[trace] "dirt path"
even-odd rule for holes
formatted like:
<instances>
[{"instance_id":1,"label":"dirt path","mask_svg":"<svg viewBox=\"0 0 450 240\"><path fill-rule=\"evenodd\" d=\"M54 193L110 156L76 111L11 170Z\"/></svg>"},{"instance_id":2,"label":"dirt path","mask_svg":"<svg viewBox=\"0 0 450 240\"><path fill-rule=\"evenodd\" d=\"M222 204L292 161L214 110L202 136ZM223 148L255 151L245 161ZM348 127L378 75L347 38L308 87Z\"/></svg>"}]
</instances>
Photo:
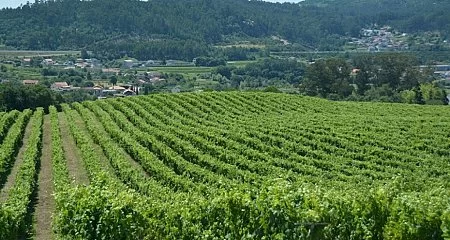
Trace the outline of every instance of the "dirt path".
<instances>
[{"instance_id":1,"label":"dirt path","mask_svg":"<svg viewBox=\"0 0 450 240\"><path fill-rule=\"evenodd\" d=\"M52 224L52 214L55 209L55 204L54 199L52 195L54 190L53 188L52 173L52 159L51 161L52 153L52 149L50 116L46 115L44 118L43 129L43 144L41 160L40 169L38 177L38 184L37 201L35 207L35 239L40 240L40 239L45 240L53 239L51 222Z\"/></svg>"},{"instance_id":2,"label":"dirt path","mask_svg":"<svg viewBox=\"0 0 450 240\"><path fill-rule=\"evenodd\" d=\"M15 159L15 161L12 169L10 173L7 178L5 185L2 188L0 194L0 202L4 202L8 197L9 191L14 185L17 172L20 168L23 162L23 155L25 151L28 146L28 141L31 134L32 129L32 125L30 120L26 127L22 141L22 145Z\"/></svg>"},{"instance_id":3,"label":"dirt path","mask_svg":"<svg viewBox=\"0 0 450 240\"><path fill-rule=\"evenodd\" d=\"M63 113L59 113L58 115L62 141L63 149L64 151L70 178L75 184L85 184L85 185L89 184L89 180L87 172L83 164L81 159L81 155L73 137L70 133L70 130L65 117L64 117Z\"/></svg>"}]
</instances>

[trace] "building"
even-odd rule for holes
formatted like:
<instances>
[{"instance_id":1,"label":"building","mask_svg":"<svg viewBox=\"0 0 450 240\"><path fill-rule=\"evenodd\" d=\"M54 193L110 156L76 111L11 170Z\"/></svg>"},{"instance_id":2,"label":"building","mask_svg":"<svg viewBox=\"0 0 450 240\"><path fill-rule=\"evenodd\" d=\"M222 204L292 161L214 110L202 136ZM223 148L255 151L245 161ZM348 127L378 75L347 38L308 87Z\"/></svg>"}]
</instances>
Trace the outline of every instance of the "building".
<instances>
[{"instance_id":1,"label":"building","mask_svg":"<svg viewBox=\"0 0 450 240\"><path fill-rule=\"evenodd\" d=\"M127 89L126 88L121 86L116 86L118 85L110 87L109 86L109 90L123 91Z\"/></svg>"},{"instance_id":2,"label":"building","mask_svg":"<svg viewBox=\"0 0 450 240\"><path fill-rule=\"evenodd\" d=\"M134 61L132 60L124 60L123 65L124 68L132 68L134 65Z\"/></svg>"},{"instance_id":3,"label":"building","mask_svg":"<svg viewBox=\"0 0 450 240\"><path fill-rule=\"evenodd\" d=\"M40 82L37 80L24 80L22 81L23 85L36 85Z\"/></svg>"},{"instance_id":4,"label":"building","mask_svg":"<svg viewBox=\"0 0 450 240\"><path fill-rule=\"evenodd\" d=\"M97 97L98 98L102 96L102 94L103 88L100 86L96 86L92 87L86 87L80 88L80 90L90 94L93 96Z\"/></svg>"},{"instance_id":5,"label":"building","mask_svg":"<svg viewBox=\"0 0 450 240\"><path fill-rule=\"evenodd\" d=\"M133 96L137 94L133 91L128 89L127 89L122 93L124 96Z\"/></svg>"},{"instance_id":6,"label":"building","mask_svg":"<svg viewBox=\"0 0 450 240\"><path fill-rule=\"evenodd\" d=\"M450 71L450 65L435 65L435 71L441 72Z\"/></svg>"},{"instance_id":7,"label":"building","mask_svg":"<svg viewBox=\"0 0 450 240\"><path fill-rule=\"evenodd\" d=\"M116 75L120 73L120 69L116 68L103 68L102 71L102 73L116 74Z\"/></svg>"},{"instance_id":8,"label":"building","mask_svg":"<svg viewBox=\"0 0 450 240\"><path fill-rule=\"evenodd\" d=\"M51 85L51 89L57 91L66 91L71 89L71 87L66 83L68 82L56 82Z\"/></svg>"},{"instance_id":9,"label":"building","mask_svg":"<svg viewBox=\"0 0 450 240\"><path fill-rule=\"evenodd\" d=\"M44 59L42 62L43 65L53 65L56 63L52 60L54 59Z\"/></svg>"},{"instance_id":10,"label":"building","mask_svg":"<svg viewBox=\"0 0 450 240\"><path fill-rule=\"evenodd\" d=\"M22 65L25 66L31 66L32 60L31 58L24 58L22 61Z\"/></svg>"}]
</instances>

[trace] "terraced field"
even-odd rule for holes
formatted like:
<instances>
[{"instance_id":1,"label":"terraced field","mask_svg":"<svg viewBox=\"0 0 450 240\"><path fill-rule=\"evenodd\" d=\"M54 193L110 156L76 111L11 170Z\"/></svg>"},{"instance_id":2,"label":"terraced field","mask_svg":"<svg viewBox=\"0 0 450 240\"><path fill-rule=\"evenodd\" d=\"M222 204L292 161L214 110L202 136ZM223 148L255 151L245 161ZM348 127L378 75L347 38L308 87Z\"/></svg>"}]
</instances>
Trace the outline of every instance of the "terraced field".
<instances>
[{"instance_id":1,"label":"terraced field","mask_svg":"<svg viewBox=\"0 0 450 240\"><path fill-rule=\"evenodd\" d=\"M7 239L22 237L77 239L450 239L450 109L445 106L418 106L395 104L336 102L294 95L231 92L227 93L201 93L154 95L63 105L59 112L53 106L46 116L42 110L0 113L0 187L0 235Z\"/></svg>"}]
</instances>

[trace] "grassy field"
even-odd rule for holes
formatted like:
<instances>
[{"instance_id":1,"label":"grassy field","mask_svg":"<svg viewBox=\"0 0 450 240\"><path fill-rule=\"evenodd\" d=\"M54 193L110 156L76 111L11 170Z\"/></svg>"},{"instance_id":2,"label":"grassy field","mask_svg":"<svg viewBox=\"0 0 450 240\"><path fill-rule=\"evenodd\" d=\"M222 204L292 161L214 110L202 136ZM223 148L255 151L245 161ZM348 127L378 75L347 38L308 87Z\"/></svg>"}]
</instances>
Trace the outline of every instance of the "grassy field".
<instances>
[{"instance_id":1,"label":"grassy field","mask_svg":"<svg viewBox=\"0 0 450 240\"><path fill-rule=\"evenodd\" d=\"M153 67L149 68L149 71L158 71L164 73L176 73L190 75L196 74L207 73L211 72L213 68L209 67L198 67L194 66L180 67L164 66L160 66L162 67Z\"/></svg>"},{"instance_id":2,"label":"grassy field","mask_svg":"<svg viewBox=\"0 0 450 240\"><path fill-rule=\"evenodd\" d=\"M227 62L227 65L230 66L240 67L244 67L248 64L253 63L258 61L254 60L249 60L247 61L231 61Z\"/></svg>"},{"instance_id":3,"label":"grassy field","mask_svg":"<svg viewBox=\"0 0 450 240\"><path fill-rule=\"evenodd\" d=\"M189 77L193 77L199 75L199 74L210 73L214 70L214 67L208 67L188 66L162 66L158 67L152 67L144 69L140 69L138 70L142 72L145 71L157 71L163 73L172 73L181 74ZM228 66L243 67L250 63L255 62L257 61L232 61L227 63Z\"/></svg>"},{"instance_id":4,"label":"grassy field","mask_svg":"<svg viewBox=\"0 0 450 240\"><path fill-rule=\"evenodd\" d=\"M38 68L34 68L30 67L26 68L17 68L10 64L4 64L4 66L6 66L8 70L8 74L18 78L18 79L37 80L42 78L41 71L43 69Z\"/></svg>"},{"instance_id":5,"label":"grassy field","mask_svg":"<svg viewBox=\"0 0 450 240\"><path fill-rule=\"evenodd\" d=\"M238 44L222 45L218 45L214 47L221 48L230 48L234 47L241 48L245 48L249 49L251 48L258 49L262 49L266 48L266 45L262 44L258 44L244 43L236 43Z\"/></svg>"},{"instance_id":6,"label":"grassy field","mask_svg":"<svg viewBox=\"0 0 450 240\"><path fill-rule=\"evenodd\" d=\"M0 50L0 56L13 57L49 57L54 56L71 55L75 55L81 53L78 51L35 51L23 50L25 51L19 50Z\"/></svg>"}]
</instances>

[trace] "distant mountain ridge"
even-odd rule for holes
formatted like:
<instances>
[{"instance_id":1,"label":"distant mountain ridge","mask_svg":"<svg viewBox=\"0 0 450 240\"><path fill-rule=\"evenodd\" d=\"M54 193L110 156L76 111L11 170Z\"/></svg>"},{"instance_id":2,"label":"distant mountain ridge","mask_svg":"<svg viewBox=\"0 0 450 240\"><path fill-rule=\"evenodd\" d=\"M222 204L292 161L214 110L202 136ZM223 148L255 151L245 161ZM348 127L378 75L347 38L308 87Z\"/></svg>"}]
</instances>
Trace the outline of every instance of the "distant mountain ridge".
<instances>
[{"instance_id":1,"label":"distant mountain ridge","mask_svg":"<svg viewBox=\"0 0 450 240\"><path fill-rule=\"evenodd\" d=\"M397 1L383 0L307 0L298 4L288 3L281 4L260 1L234 0L151 0L147 2L132 0L94 0L90 1L68 0L57 0L28 4L16 9L5 9L0 11L0 44L22 49L45 50L95 48L107 49L122 44L125 52L129 44L139 43L144 48L149 45L157 45L163 48L160 41L192 46L191 53L200 53L208 46L233 39L263 38L277 35L293 43L305 44L318 48L325 46L339 47L339 38L343 36L357 36L361 28L374 23L391 25L404 32L438 31L448 38L450 30L450 1L438 0L401 0Z\"/></svg>"}]
</instances>

